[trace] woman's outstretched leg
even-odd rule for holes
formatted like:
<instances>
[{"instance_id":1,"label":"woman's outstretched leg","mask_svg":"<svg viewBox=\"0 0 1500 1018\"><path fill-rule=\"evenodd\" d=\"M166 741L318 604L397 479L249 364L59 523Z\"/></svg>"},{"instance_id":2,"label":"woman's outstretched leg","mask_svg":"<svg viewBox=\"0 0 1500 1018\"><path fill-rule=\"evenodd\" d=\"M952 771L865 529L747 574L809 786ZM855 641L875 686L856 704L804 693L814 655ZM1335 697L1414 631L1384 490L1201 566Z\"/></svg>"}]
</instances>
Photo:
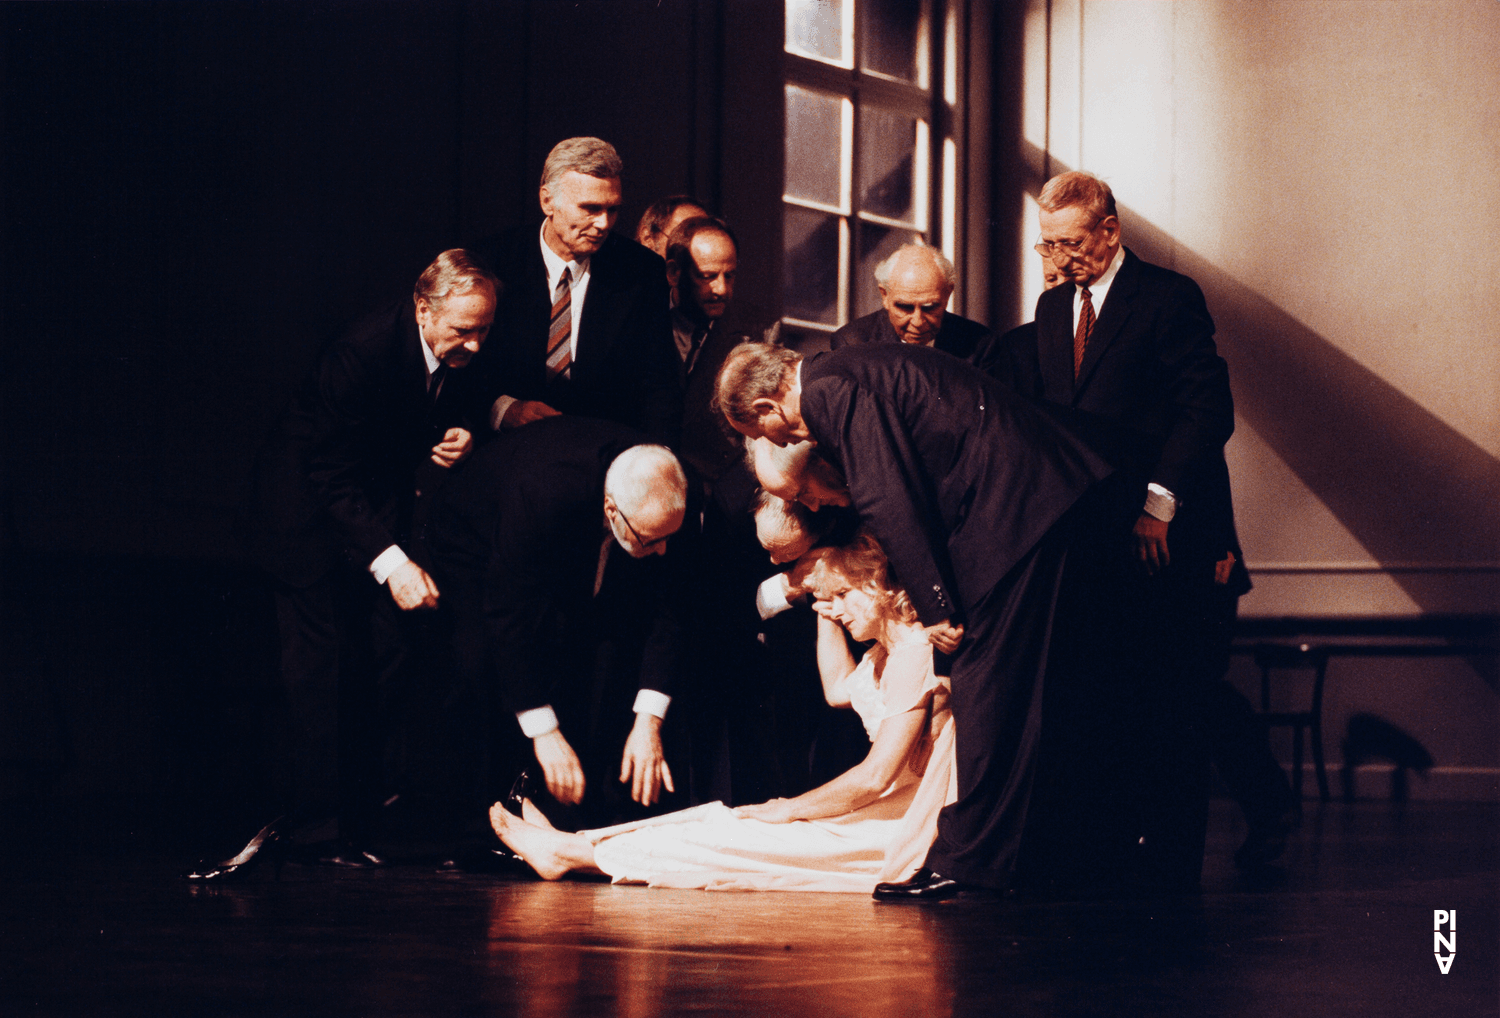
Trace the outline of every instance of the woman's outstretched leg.
<instances>
[{"instance_id":1,"label":"woman's outstretched leg","mask_svg":"<svg viewBox=\"0 0 1500 1018\"><path fill-rule=\"evenodd\" d=\"M503 843L532 866L543 879L555 880L572 871L602 872L594 865L593 845L582 835L558 831L552 828L533 825L513 816L502 804L497 802L491 807L489 815L493 829Z\"/></svg>"}]
</instances>

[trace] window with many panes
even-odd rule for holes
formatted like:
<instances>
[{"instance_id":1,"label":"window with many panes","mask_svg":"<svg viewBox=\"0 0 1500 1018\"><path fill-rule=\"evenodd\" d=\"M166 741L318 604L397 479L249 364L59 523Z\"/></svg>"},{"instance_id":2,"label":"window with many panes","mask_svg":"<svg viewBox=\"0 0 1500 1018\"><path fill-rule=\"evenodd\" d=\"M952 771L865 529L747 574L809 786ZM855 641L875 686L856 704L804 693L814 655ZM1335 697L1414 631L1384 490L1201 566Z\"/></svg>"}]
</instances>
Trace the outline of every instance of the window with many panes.
<instances>
[{"instance_id":1,"label":"window with many panes","mask_svg":"<svg viewBox=\"0 0 1500 1018\"><path fill-rule=\"evenodd\" d=\"M951 259L958 248L954 199L958 154L955 142L957 75L953 0L786 0L785 71L784 285L783 328L790 338L828 332L881 306L872 269L898 246L919 238L942 249Z\"/></svg>"}]
</instances>

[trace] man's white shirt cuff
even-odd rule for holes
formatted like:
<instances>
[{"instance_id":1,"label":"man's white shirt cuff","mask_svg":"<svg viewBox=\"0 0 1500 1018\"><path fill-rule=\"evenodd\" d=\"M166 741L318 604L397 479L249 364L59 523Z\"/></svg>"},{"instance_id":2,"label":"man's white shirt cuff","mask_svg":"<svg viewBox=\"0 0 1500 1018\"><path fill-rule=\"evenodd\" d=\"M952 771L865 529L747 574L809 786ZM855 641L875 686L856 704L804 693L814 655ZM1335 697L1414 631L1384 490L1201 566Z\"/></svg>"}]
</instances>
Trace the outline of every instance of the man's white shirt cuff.
<instances>
[{"instance_id":1,"label":"man's white shirt cuff","mask_svg":"<svg viewBox=\"0 0 1500 1018\"><path fill-rule=\"evenodd\" d=\"M664 719L671 701L671 696L652 689L643 688L638 691L633 708L633 713L646 713L660 719Z\"/></svg>"},{"instance_id":2,"label":"man's white shirt cuff","mask_svg":"<svg viewBox=\"0 0 1500 1018\"><path fill-rule=\"evenodd\" d=\"M492 430L499 431L504 415L518 399L507 395L500 395L492 405L489 417L489 423Z\"/></svg>"},{"instance_id":3,"label":"man's white shirt cuff","mask_svg":"<svg viewBox=\"0 0 1500 1018\"><path fill-rule=\"evenodd\" d=\"M556 730L559 726L557 718L553 709L550 705L523 711L517 713L517 720L526 738L535 738L549 733Z\"/></svg>"},{"instance_id":4,"label":"man's white shirt cuff","mask_svg":"<svg viewBox=\"0 0 1500 1018\"><path fill-rule=\"evenodd\" d=\"M398 545L393 544L377 556L370 565L369 569L377 584L384 585L392 572L401 565L410 560L407 555Z\"/></svg>"},{"instance_id":5,"label":"man's white shirt cuff","mask_svg":"<svg viewBox=\"0 0 1500 1018\"><path fill-rule=\"evenodd\" d=\"M1148 484L1148 490L1144 508L1146 513L1163 522L1169 522L1173 519L1177 506L1175 496L1167 489L1153 482Z\"/></svg>"},{"instance_id":6,"label":"man's white shirt cuff","mask_svg":"<svg viewBox=\"0 0 1500 1018\"><path fill-rule=\"evenodd\" d=\"M757 589L756 598L756 606L760 617L763 621L789 609L791 605L785 596L784 573L776 573L761 583Z\"/></svg>"}]
</instances>

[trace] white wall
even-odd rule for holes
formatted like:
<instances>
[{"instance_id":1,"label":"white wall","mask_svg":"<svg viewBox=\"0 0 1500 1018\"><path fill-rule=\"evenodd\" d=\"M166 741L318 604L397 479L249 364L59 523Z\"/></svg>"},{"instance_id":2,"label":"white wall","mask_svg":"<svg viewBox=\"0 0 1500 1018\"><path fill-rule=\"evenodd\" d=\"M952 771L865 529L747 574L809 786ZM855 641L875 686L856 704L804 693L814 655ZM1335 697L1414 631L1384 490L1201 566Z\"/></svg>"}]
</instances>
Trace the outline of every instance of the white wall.
<instances>
[{"instance_id":1,"label":"white wall","mask_svg":"<svg viewBox=\"0 0 1500 1018\"><path fill-rule=\"evenodd\" d=\"M1097 2L1030 0L1026 14L1023 127L1032 193L1049 174L1083 168L1109 180L1122 207L1125 242L1144 258L1192 275L1205 289L1234 385L1238 426L1228 447L1241 539L1257 586L1241 606L1246 615L1403 615L1500 610L1500 272L1489 258L1500 223L1500 3L1492 0L1338 0L1334 2ZM1495 681L1461 660L1379 667L1340 661L1331 678L1328 724L1333 752L1346 714L1370 709L1412 729L1446 766L1500 766ZM1023 296L1016 320L1028 320L1039 282ZM1037 229L1031 219L1014 241L1027 252Z\"/></svg>"}]
</instances>

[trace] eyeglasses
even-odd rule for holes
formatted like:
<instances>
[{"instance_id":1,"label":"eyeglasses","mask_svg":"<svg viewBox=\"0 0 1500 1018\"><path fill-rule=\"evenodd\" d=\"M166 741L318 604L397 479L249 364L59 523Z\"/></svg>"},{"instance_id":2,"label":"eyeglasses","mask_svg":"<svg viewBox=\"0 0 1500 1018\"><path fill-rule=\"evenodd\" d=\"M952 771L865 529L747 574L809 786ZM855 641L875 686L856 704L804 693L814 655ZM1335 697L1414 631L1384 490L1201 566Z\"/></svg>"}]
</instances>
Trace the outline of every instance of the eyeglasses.
<instances>
[{"instance_id":1,"label":"eyeglasses","mask_svg":"<svg viewBox=\"0 0 1500 1018\"><path fill-rule=\"evenodd\" d=\"M1099 215L1090 225L1087 229L1088 236L1080 240L1071 240L1045 241L1039 236L1033 248L1042 256L1051 258L1058 254L1071 258L1078 255L1104 217Z\"/></svg>"},{"instance_id":2,"label":"eyeglasses","mask_svg":"<svg viewBox=\"0 0 1500 1018\"><path fill-rule=\"evenodd\" d=\"M672 535L666 535L650 541L643 538L633 526L624 512L616 503L615 511L625 523L637 544L643 550L648 550L664 544Z\"/></svg>"}]
</instances>

